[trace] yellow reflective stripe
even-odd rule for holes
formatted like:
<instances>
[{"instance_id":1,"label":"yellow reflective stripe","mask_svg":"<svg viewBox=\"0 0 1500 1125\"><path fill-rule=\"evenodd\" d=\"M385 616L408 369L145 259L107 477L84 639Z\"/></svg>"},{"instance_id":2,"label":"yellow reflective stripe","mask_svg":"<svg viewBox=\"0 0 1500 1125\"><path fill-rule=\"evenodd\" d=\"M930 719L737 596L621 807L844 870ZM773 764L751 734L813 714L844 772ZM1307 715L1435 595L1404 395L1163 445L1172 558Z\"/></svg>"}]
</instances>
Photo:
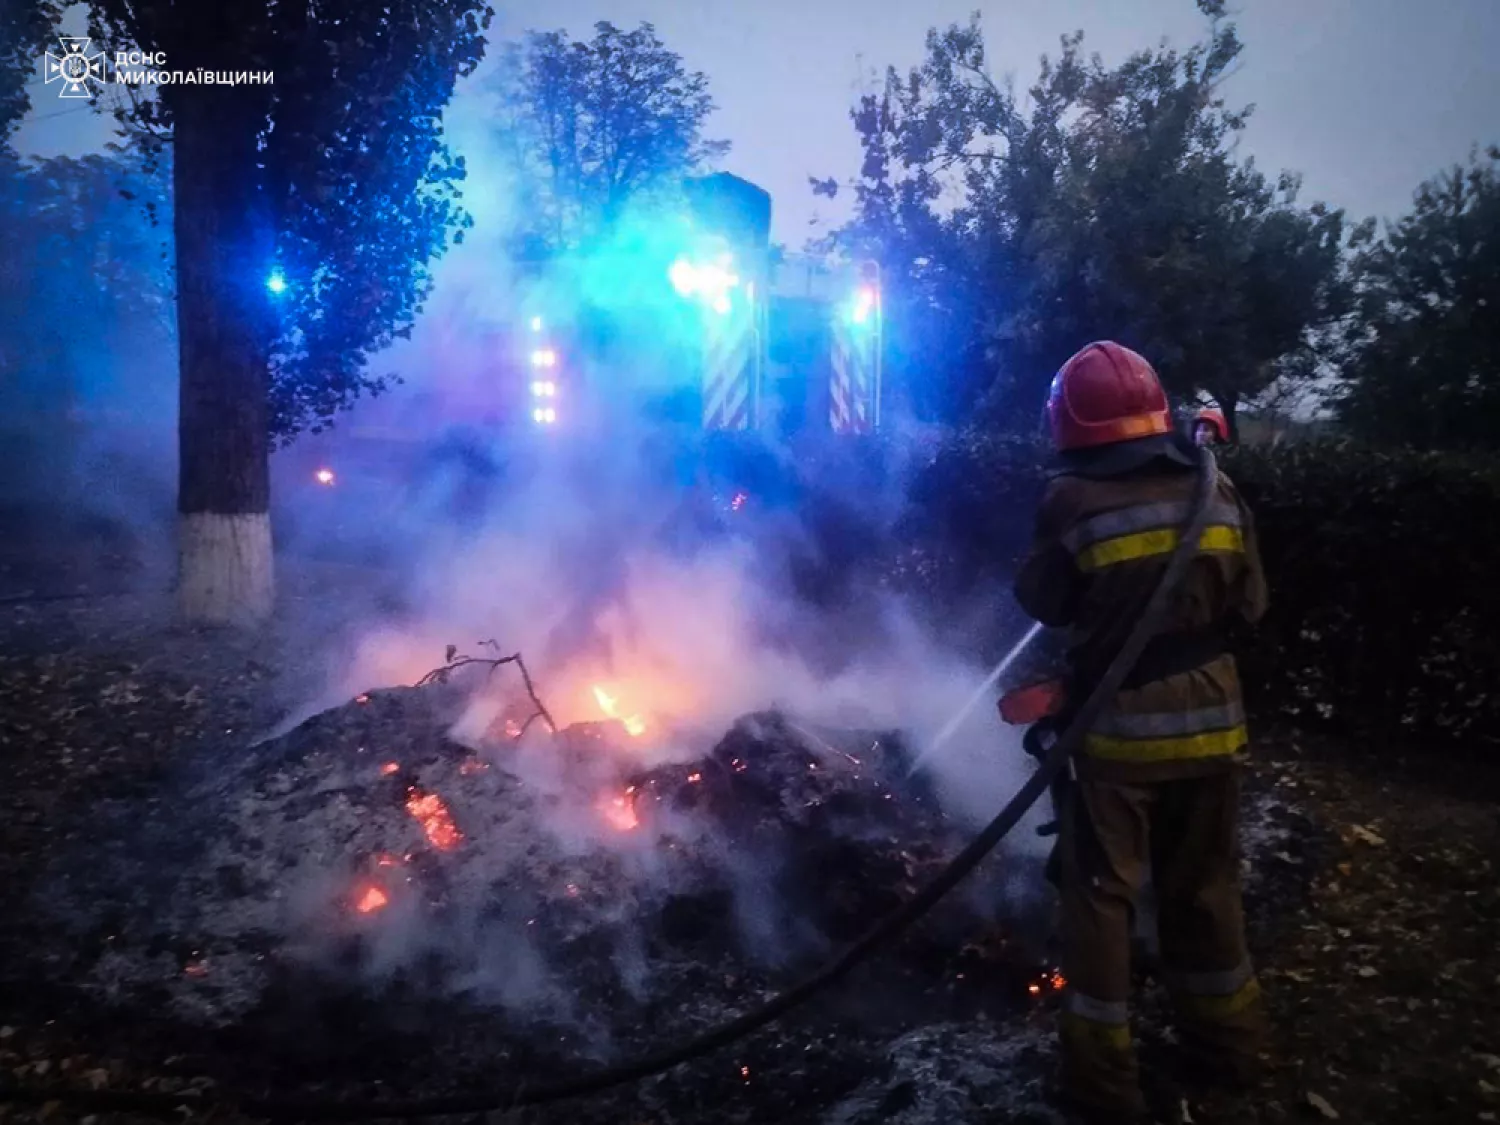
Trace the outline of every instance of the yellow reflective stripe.
<instances>
[{"instance_id":1,"label":"yellow reflective stripe","mask_svg":"<svg viewBox=\"0 0 1500 1125\"><path fill-rule=\"evenodd\" d=\"M1206 758L1233 754L1249 743L1247 726L1241 725L1226 730L1207 732L1178 738L1134 739L1111 737L1091 733L1085 736L1085 752L1091 756L1106 760L1129 762L1147 762Z\"/></svg>"},{"instance_id":2,"label":"yellow reflective stripe","mask_svg":"<svg viewBox=\"0 0 1500 1125\"><path fill-rule=\"evenodd\" d=\"M1117 564L1171 553L1176 547L1181 534L1175 529L1160 529L1126 535L1102 541L1082 550L1076 558L1080 570L1091 571ZM1199 541L1199 550L1244 553L1243 533L1240 528L1221 525L1207 527Z\"/></svg>"},{"instance_id":3,"label":"yellow reflective stripe","mask_svg":"<svg viewBox=\"0 0 1500 1125\"><path fill-rule=\"evenodd\" d=\"M1098 1047L1120 1053L1128 1053L1132 1049L1129 1025L1096 1022L1071 1011L1064 1010L1060 1014L1060 1032L1063 1039L1083 1046Z\"/></svg>"},{"instance_id":4,"label":"yellow reflective stripe","mask_svg":"<svg viewBox=\"0 0 1500 1125\"><path fill-rule=\"evenodd\" d=\"M1213 1023L1228 1022L1257 1003L1261 997L1261 988L1257 978L1253 977L1230 995L1211 996L1177 993L1176 1000L1184 1014L1204 1022Z\"/></svg>"},{"instance_id":5,"label":"yellow reflective stripe","mask_svg":"<svg viewBox=\"0 0 1500 1125\"><path fill-rule=\"evenodd\" d=\"M1157 739L1176 738L1230 729L1245 724L1246 718L1242 702L1236 700L1225 705L1155 713L1129 712L1111 710L1102 714L1091 729L1100 736L1125 739Z\"/></svg>"},{"instance_id":6,"label":"yellow reflective stripe","mask_svg":"<svg viewBox=\"0 0 1500 1125\"><path fill-rule=\"evenodd\" d=\"M1208 970L1186 971L1167 969L1164 975L1168 986L1173 992L1181 992L1195 995L1226 996L1234 993L1255 977L1252 961L1247 957L1230 970Z\"/></svg>"},{"instance_id":7,"label":"yellow reflective stripe","mask_svg":"<svg viewBox=\"0 0 1500 1125\"><path fill-rule=\"evenodd\" d=\"M1126 1001L1103 1001L1087 995L1070 987L1065 995L1064 1009L1094 1023L1125 1026L1129 1023L1129 1007Z\"/></svg>"},{"instance_id":8,"label":"yellow reflective stripe","mask_svg":"<svg viewBox=\"0 0 1500 1125\"><path fill-rule=\"evenodd\" d=\"M1179 529L1185 525L1191 513L1191 505L1186 501L1171 501L1138 505L1104 512L1085 518L1068 530L1061 538L1063 545L1073 554L1095 543L1137 533L1159 530ZM1233 504L1211 501L1207 525L1241 526L1240 512Z\"/></svg>"}]
</instances>

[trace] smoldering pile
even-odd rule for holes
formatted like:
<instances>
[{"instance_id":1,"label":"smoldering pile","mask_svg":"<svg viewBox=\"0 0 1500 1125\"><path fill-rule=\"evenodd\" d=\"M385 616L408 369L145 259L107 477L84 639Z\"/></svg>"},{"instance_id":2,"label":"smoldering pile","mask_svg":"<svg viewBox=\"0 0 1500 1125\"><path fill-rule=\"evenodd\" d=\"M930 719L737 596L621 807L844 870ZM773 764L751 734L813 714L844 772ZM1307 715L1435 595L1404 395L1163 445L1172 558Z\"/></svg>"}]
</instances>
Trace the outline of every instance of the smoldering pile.
<instances>
[{"instance_id":1,"label":"smoldering pile","mask_svg":"<svg viewBox=\"0 0 1500 1125\"><path fill-rule=\"evenodd\" d=\"M474 698L458 683L375 692L318 715L281 737L209 762L195 784L106 810L77 864L50 883L50 943L33 947L36 996L81 998L72 1008L229 1087L356 1089L375 1077L412 1095L562 1078L606 1060L634 1055L721 1022L777 991L905 898L966 841L969 827L951 823L891 733L822 729L775 712L748 715L704 749L646 767L627 719L518 733L525 712L497 711L474 738ZM557 1117L571 1122L616 1120L640 1098L668 1121L720 1120L727 1096L737 1119L929 1123L965 1120L976 1099L1033 1104L1041 1068L1036 1024L1024 1015L1061 981L1012 941L1015 901L1001 920L996 882L1024 859L1002 856L880 959L879 968L723 1055ZM1277 818L1257 800L1247 833L1252 855L1285 846Z\"/></svg>"},{"instance_id":2,"label":"smoldering pile","mask_svg":"<svg viewBox=\"0 0 1500 1125\"><path fill-rule=\"evenodd\" d=\"M223 766L144 826L133 844L61 882L53 912L81 952L68 975L119 1007L147 1004L185 1025L244 1027L317 993L360 998L376 1014L428 1003L486 1012L517 1030L566 1027L596 1048L617 1041L652 1013L728 1013L847 942L907 897L959 847L963 835L911 767L900 738L887 732L826 730L772 712L745 716L704 753L647 768L620 747L633 741L622 722L580 723L551 733L535 722L521 739L510 712L496 718L485 738L454 740L455 721L474 708L463 686L442 683L363 695L249 751L243 764ZM910 975L941 979L964 944L987 930L983 898L955 896L896 953Z\"/></svg>"}]
</instances>

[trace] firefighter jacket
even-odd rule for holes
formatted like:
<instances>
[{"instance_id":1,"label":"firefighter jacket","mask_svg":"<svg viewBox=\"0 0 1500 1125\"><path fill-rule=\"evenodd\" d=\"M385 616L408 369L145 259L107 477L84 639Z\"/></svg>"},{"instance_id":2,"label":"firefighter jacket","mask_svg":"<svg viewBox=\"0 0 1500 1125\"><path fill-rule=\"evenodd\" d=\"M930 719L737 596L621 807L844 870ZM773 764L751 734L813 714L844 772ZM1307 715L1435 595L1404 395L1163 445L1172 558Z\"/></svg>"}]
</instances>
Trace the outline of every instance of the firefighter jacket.
<instances>
[{"instance_id":1,"label":"firefighter jacket","mask_svg":"<svg viewBox=\"0 0 1500 1125\"><path fill-rule=\"evenodd\" d=\"M1132 783L1207 775L1227 768L1248 742L1238 671L1226 639L1236 620L1253 625L1267 612L1268 594L1251 514L1228 477L1220 472L1198 554L1138 668L1143 675L1130 679L1088 732L1078 764L1079 775ZM1072 697L1080 701L1119 650L1159 582L1190 513L1197 472L1181 437L1168 436L1125 443L1073 458L1051 477L1038 513L1034 540L1016 580L1015 593L1025 611L1046 625L1067 628Z\"/></svg>"}]
</instances>

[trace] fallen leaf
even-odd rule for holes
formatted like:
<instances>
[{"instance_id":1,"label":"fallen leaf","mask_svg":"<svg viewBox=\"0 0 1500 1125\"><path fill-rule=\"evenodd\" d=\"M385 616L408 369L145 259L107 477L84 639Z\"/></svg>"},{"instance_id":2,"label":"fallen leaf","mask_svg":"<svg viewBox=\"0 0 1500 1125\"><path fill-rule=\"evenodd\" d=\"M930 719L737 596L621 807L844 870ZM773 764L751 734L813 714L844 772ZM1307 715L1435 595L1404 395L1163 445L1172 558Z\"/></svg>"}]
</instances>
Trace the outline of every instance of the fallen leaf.
<instances>
[{"instance_id":1,"label":"fallen leaf","mask_svg":"<svg viewBox=\"0 0 1500 1125\"><path fill-rule=\"evenodd\" d=\"M1500 1094L1500 1088L1480 1078L1478 1085L1481 1092L1486 1095L1492 1096Z\"/></svg>"},{"instance_id":2,"label":"fallen leaf","mask_svg":"<svg viewBox=\"0 0 1500 1125\"><path fill-rule=\"evenodd\" d=\"M1341 1115L1333 1108L1329 1102L1317 1093L1309 1092L1306 1096L1307 1103L1325 1118L1329 1120L1338 1120Z\"/></svg>"},{"instance_id":3,"label":"fallen leaf","mask_svg":"<svg viewBox=\"0 0 1500 1125\"><path fill-rule=\"evenodd\" d=\"M1352 835L1363 842L1372 846L1382 846L1386 843L1384 839L1367 829L1358 825L1353 825L1350 830Z\"/></svg>"},{"instance_id":4,"label":"fallen leaf","mask_svg":"<svg viewBox=\"0 0 1500 1125\"><path fill-rule=\"evenodd\" d=\"M1495 1069L1500 1070L1500 1056L1483 1053L1476 1053L1476 1057L1480 1062L1489 1067Z\"/></svg>"},{"instance_id":5,"label":"fallen leaf","mask_svg":"<svg viewBox=\"0 0 1500 1125\"><path fill-rule=\"evenodd\" d=\"M1357 971L1357 975L1363 978L1372 978L1378 975L1378 971L1374 968L1370 966L1362 966Z\"/></svg>"}]
</instances>

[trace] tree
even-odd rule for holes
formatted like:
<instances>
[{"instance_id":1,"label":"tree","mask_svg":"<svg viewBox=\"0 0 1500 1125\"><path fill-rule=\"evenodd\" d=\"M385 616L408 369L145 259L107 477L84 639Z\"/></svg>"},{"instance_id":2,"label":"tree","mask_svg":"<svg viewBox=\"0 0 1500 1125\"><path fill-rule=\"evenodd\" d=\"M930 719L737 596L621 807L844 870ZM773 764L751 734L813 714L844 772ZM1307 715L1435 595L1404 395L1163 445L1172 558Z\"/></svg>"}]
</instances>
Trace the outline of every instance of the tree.
<instances>
[{"instance_id":1,"label":"tree","mask_svg":"<svg viewBox=\"0 0 1500 1125\"><path fill-rule=\"evenodd\" d=\"M180 384L179 417L180 606L187 620L214 624L259 619L270 611L273 595L268 458L270 443L309 425L316 429L362 393L379 391L384 381L365 372L370 354L408 331L430 285L428 263L465 224L455 198L464 167L442 146L440 117L457 81L481 59L490 9L478 0L392 0L388 3L232 0L182 6L167 0L91 0L91 35L110 52L136 50L163 57L171 74L272 75L268 81L170 82L116 110L123 129L153 152L171 144Z\"/></svg>"},{"instance_id":2,"label":"tree","mask_svg":"<svg viewBox=\"0 0 1500 1125\"><path fill-rule=\"evenodd\" d=\"M0 9L0 160L4 160L11 135L31 107L28 86L34 81L37 59L43 50L53 46L50 38L61 17L62 3L58 0L8 0ZM4 171L15 173L14 165Z\"/></svg>"},{"instance_id":3,"label":"tree","mask_svg":"<svg viewBox=\"0 0 1500 1125\"><path fill-rule=\"evenodd\" d=\"M723 156L729 144L703 138L703 124L714 108L705 74L687 71L680 56L666 48L649 22L627 32L601 21L591 41L574 41L563 31L533 32L506 48L496 84L502 117L497 133L515 172L522 218L518 241L524 254L543 253L577 246L602 236L617 222L629 203L675 187L682 177Z\"/></svg>"},{"instance_id":4,"label":"tree","mask_svg":"<svg viewBox=\"0 0 1500 1125\"><path fill-rule=\"evenodd\" d=\"M1211 21L1208 39L1182 52L1162 48L1136 53L1115 69L1082 53L1082 33L1066 36L1057 59L1045 59L1027 100L989 75L979 22L928 33L926 62L902 76L891 70L883 94L865 98L852 115L865 152L851 237L879 246L892 276L944 274L965 290L959 302L970 347L953 358L964 405L972 409L980 386L990 417L1034 419L1047 380L1069 353L1090 340L1110 336L1148 354L1174 393L1210 392L1232 420L1237 406L1278 379L1313 369L1315 332L1339 312L1342 214L1320 206L1298 208L1295 176L1271 183L1249 163L1235 160L1234 141L1249 113L1228 108L1220 92L1242 48L1216 0L1199 0ZM948 334L954 330L950 308L940 310ZM937 301L930 285L919 302Z\"/></svg>"},{"instance_id":5,"label":"tree","mask_svg":"<svg viewBox=\"0 0 1500 1125\"><path fill-rule=\"evenodd\" d=\"M1 484L30 498L59 499L71 482L70 461L80 424L132 405L145 417L162 416L170 428L170 415L162 411L164 393L170 390L170 367L159 357L171 351L174 337L166 230L152 220L169 206L164 177L143 172L137 153L126 151L18 164L16 177L5 182L4 206L0 210L0 323L8 327L0 336L0 467ZM132 424L144 445L169 433L148 434L149 425Z\"/></svg>"},{"instance_id":6,"label":"tree","mask_svg":"<svg viewBox=\"0 0 1500 1125\"><path fill-rule=\"evenodd\" d=\"M1413 209L1378 236L1372 222L1361 231L1353 267L1358 313L1351 319L1343 382L1336 399L1337 414L1351 431L1374 441L1435 449L1500 449L1500 208L1500 148L1494 148L1425 182L1415 194Z\"/></svg>"}]
</instances>

